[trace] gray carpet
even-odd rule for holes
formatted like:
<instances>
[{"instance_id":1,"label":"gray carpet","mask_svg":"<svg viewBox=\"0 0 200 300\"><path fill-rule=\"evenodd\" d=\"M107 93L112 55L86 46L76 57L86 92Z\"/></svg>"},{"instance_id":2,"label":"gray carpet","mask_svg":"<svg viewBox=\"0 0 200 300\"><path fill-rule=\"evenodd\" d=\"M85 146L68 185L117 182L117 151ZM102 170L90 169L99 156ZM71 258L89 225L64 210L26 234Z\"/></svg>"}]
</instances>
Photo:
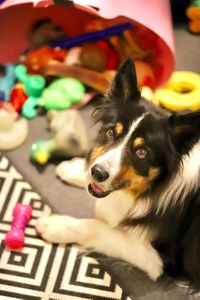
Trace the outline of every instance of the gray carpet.
<instances>
[{"instance_id":1,"label":"gray carpet","mask_svg":"<svg viewBox=\"0 0 200 300\"><path fill-rule=\"evenodd\" d=\"M30 147L36 140L50 137L50 134L47 130L47 124L44 117L38 117L35 119L30 121L30 132L27 140L22 146L15 150L5 153L7 157L11 160L20 172L35 186L42 196L46 198L48 202L53 208L57 212L68 214L78 217L88 217L93 215L93 203L91 202L87 193L80 189L69 186L59 180L55 174L55 166L58 162L50 162L46 167L38 169L30 163L28 154ZM139 299L159 300L168 299L186 299L183 295L180 288L171 288L167 291L163 292L163 288L158 284L154 284L142 274L139 271L136 275L132 269L128 270L122 265L119 272L118 263L117 265L113 263L113 270L122 282L127 288L131 295L131 289L133 281L134 281L138 275L140 280L137 279L138 291L137 295L141 295ZM190 34L185 27L176 27L174 31L175 35L175 44L177 56L177 70L190 70L200 73L200 37ZM88 133L90 141L90 146L96 133L97 127L91 127L90 115L92 110L92 105L90 104L81 110L81 113L84 118L88 129ZM106 262L111 264L111 261ZM189 297L188 299L193 299Z\"/></svg>"}]
</instances>

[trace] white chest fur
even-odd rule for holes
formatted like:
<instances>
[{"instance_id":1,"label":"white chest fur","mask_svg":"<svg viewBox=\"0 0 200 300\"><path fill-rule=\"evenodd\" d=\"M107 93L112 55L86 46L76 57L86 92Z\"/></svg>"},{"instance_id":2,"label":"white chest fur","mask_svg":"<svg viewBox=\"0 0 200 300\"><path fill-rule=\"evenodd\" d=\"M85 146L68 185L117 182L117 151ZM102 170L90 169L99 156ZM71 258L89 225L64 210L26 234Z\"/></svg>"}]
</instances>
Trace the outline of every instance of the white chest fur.
<instances>
[{"instance_id":1,"label":"white chest fur","mask_svg":"<svg viewBox=\"0 0 200 300\"><path fill-rule=\"evenodd\" d=\"M115 227L126 217L133 206L134 202L133 197L122 191L117 191L112 193L106 197L102 199L98 199L96 202L95 213L96 211L96 217L101 220L102 220L107 223L112 227Z\"/></svg>"},{"instance_id":2,"label":"white chest fur","mask_svg":"<svg viewBox=\"0 0 200 300\"><path fill-rule=\"evenodd\" d=\"M128 216L134 218L138 217L142 217L146 214L149 209L149 202L150 202L149 198L138 199L136 200L133 195L129 194L128 192L122 191L115 191L117 192L113 192L108 196L102 199L98 199L96 203L96 216L97 218L105 221L112 226L117 226L124 218Z\"/></svg>"},{"instance_id":3,"label":"white chest fur","mask_svg":"<svg viewBox=\"0 0 200 300\"><path fill-rule=\"evenodd\" d=\"M144 216L148 209L149 205L148 199L143 199L140 201L135 201L133 195L123 191L117 191L112 193L108 196L102 199L98 199L96 202L95 213L96 211L96 218L99 219L108 224L113 228L118 226L126 217L139 217ZM127 230L125 234L131 239L136 240L141 240L144 242L151 242L155 235L155 233L147 227L138 225Z\"/></svg>"}]
</instances>

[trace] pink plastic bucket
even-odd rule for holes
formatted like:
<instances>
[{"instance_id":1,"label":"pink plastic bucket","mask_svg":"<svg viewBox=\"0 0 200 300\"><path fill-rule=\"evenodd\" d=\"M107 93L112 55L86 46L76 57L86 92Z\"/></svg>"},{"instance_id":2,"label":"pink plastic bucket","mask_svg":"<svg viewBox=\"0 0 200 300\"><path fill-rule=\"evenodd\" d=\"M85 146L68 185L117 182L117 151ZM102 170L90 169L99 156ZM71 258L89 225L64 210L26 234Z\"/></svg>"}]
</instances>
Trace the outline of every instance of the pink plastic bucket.
<instances>
[{"instance_id":1,"label":"pink plastic bucket","mask_svg":"<svg viewBox=\"0 0 200 300\"><path fill-rule=\"evenodd\" d=\"M167 81L174 69L175 65L175 57L172 28L170 9L168 0L153 0L149 1L143 0L125 0L121 1L111 0L74 0L72 5L55 5L54 0L6 0L0 7L0 24L1 32L0 63L5 63L16 62L25 49L32 46L29 37L29 32L33 23L38 20L49 17L64 28L68 36L72 37L82 33L86 22L100 18L107 21L108 26L129 21L133 23L137 40L141 41L141 44L153 50L155 54L152 58L152 64L154 68L156 77L156 87L160 86Z\"/></svg>"}]
</instances>

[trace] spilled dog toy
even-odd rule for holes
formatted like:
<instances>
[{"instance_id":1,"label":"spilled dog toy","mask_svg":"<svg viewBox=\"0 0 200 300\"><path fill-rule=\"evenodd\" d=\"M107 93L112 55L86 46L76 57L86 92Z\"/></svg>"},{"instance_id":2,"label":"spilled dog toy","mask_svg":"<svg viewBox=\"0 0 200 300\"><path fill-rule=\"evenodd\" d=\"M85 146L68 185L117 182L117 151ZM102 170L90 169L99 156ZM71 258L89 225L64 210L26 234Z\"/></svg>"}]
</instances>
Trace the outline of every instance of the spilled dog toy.
<instances>
[{"instance_id":1,"label":"spilled dog toy","mask_svg":"<svg viewBox=\"0 0 200 300\"><path fill-rule=\"evenodd\" d=\"M178 71L173 73L172 77L170 79L164 87L156 91L155 96L159 103L161 105L170 110L175 111L187 109L193 110L192 111L200 109L200 75L196 73L187 71Z\"/></svg>"},{"instance_id":2,"label":"spilled dog toy","mask_svg":"<svg viewBox=\"0 0 200 300\"><path fill-rule=\"evenodd\" d=\"M53 111L49 111L47 115L48 122L53 135L53 138L49 140L40 140L33 144L31 148L30 153L31 159L41 165L46 163L51 157L56 156L72 157L79 156L83 156L87 149L88 144L87 139L86 129L83 121L79 112L75 110L66 110L61 112Z\"/></svg>"},{"instance_id":3,"label":"spilled dog toy","mask_svg":"<svg viewBox=\"0 0 200 300\"><path fill-rule=\"evenodd\" d=\"M32 215L32 206L19 203L14 207L13 214L13 220L11 228L9 232L8 231L6 235L5 242L6 246L7 246L12 249L18 249L23 247L25 238L24 231Z\"/></svg>"}]
</instances>

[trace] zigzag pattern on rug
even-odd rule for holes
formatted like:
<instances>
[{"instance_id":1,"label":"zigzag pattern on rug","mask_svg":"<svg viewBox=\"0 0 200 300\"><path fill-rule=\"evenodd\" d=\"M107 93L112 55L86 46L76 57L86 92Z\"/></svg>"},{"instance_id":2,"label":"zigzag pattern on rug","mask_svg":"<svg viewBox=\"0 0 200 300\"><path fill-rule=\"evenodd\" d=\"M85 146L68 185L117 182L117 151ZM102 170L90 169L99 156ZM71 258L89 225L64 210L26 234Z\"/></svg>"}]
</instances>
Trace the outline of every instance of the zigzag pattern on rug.
<instances>
[{"instance_id":1,"label":"zigzag pattern on rug","mask_svg":"<svg viewBox=\"0 0 200 300\"><path fill-rule=\"evenodd\" d=\"M43 215L47 215L51 213L51 208L42 200L40 196L14 167L5 156L0 154L0 300L13 299L17 300L21 299L34 300L76 300L80 299L89 300L131 300L103 266L91 253L82 255L79 249L75 246L71 247L62 245L57 245L46 243L37 236L34 226L37 218ZM33 207L33 216L26 229L26 236L24 248L18 251L12 251L4 246L4 240L6 232L10 229L10 225L12 221L12 214L13 208L17 202L21 202L25 204L31 204Z\"/></svg>"}]
</instances>

